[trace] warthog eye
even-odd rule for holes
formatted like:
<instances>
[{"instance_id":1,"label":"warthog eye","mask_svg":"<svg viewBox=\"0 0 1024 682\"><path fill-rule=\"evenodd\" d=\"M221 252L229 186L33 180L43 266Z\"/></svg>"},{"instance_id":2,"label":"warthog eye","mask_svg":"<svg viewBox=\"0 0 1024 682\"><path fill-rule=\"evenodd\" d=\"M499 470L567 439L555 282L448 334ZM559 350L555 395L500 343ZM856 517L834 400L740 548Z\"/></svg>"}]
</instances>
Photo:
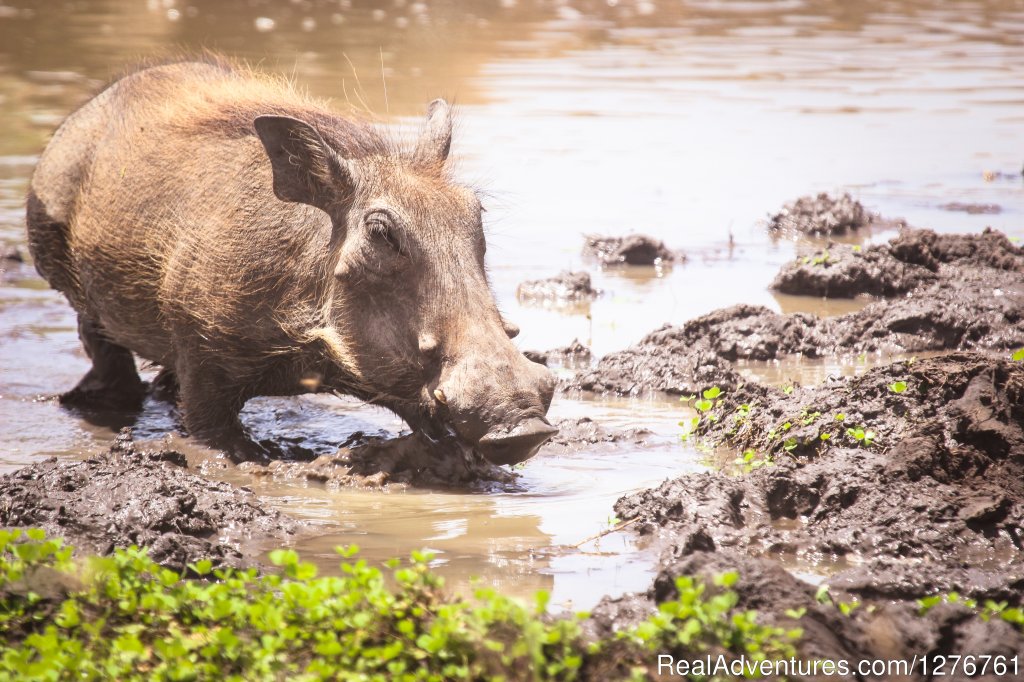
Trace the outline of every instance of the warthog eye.
<instances>
[{"instance_id":1,"label":"warthog eye","mask_svg":"<svg viewBox=\"0 0 1024 682\"><path fill-rule=\"evenodd\" d=\"M399 253L403 252L402 246L396 231L393 219L389 214L383 211L374 211L367 214L364 221L372 237L373 238L387 244L390 248Z\"/></svg>"}]
</instances>

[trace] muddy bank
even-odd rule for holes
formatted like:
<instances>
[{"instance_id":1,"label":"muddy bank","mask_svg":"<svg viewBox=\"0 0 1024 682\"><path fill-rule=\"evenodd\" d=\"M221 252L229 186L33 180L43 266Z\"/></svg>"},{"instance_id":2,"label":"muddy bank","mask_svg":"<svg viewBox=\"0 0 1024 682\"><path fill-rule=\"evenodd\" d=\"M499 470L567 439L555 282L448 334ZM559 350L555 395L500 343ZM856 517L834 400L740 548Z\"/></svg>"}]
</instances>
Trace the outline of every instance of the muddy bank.
<instances>
[{"instance_id":1,"label":"muddy bank","mask_svg":"<svg viewBox=\"0 0 1024 682\"><path fill-rule=\"evenodd\" d=\"M673 575L692 573L706 565L737 568L752 584L744 585L751 607L778 615L788 608L806 607L812 615L811 642L825 652L842 651L862 657L946 653L1015 653L1024 648L1024 634L995 618L986 623L963 606L945 606L920 619L916 599L951 591L975 599L1021 605L1024 583L1024 364L968 352L875 368L863 376L785 392L751 384L716 397L695 431L706 445L771 456L772 463L738 477L719 472L683 476L618 500L614 511L641 533L658 537L665 546L662 576L648 597L661 601ZM810 598L811 588L786 575L778 561L822 561L844 566L827 581L840 599L873 602L875 609L860 609L853 618L840 617L833 607L826 618Z\"/></svg>"},{"instance_id":2,"label":"muddy bank","mask_svg":"<svg viewBox=\"0 0 1024 682\"><path fill-rule=\"evenodd\" d=\"M69 461L52 458L0 477L0 525L11 527L43 527L48 533L66 538L81 554L109 554L115 547L148 546L151 558L163 565L182 572L190 562L209 557L216 566L255 566L267 543L280 545L300 531L300 523L264 505L252 492L190 473L184 455L171 450L142 450L135 446L127 429L120 434L108 452L82 461Z\"/></svg>"},{"instance_id":3,"label":"muddy bank","mask_svg":"<svg viewBox=\"0 0 1024 682\"><path fill-rule=\"evenodd\" d=\"M535 306L558 308L575 307L593 300L601 293L592 286L590 274L584 271L577 272L563 271L558 275L550 278L525 281L519 284L516 290L516 297L521 304Z\"/></svg>"},{"instance_id":4,"label":"muddy bank","mask_svg":"<svg viewBox=\"0 0 1024 682\"><path fill-rule=\"evenodd\" d=\"M342 448L337 453L320 456L310 461L276 460L267 464L244 462L238 468L256 477L270 477L281 480L304 481L323 484L329 487L394 488L412 487L446 489L462 488L485 489L513 484L517 477L507 469L489 463L477 452L453 438L441 442L432 440L420 432L395 438L372 437Z\"/></svg>"},{"instance_id":5,"label":"muddy bank","mask_svg":"<svg viewBox=\"0 0 1024 682\"><path fill-rule=\"evenodd\" d=\"M827 236L842 235L869 226L879 217L866 209L847 192L835 198L827 193L820 193L815 196L805 196L787 204L778 212L769 216L767 228L771 232L786 236L799 235Z\"/></svg>"},{"instance_id":6,"label":"muddy bank","mask_svg":"<svg viewBox=\"0 0 1024 682\"><path fill-rule=\"evenodd\" d=\"M978 235L946 234L940 235L930 230L907 229L886 244L866 248L832 243L823 249L807 250L782 268L770 286L781 293L842 298L850 298L864 294L879 296L896 296L942 281L946 287L957 287L960 282L981 281L1008 282L1012 286L1015 278L1005 278L1005 272L1024 273L1024 250L1012 244L1002 233L989 229Z\"/></svg>"},{"instance_id":7,"label":"muddy bank","mask_svg":"<svg viewBox=\"0 0 1024 682\"><path fill-rule=\"evenodd\" d=\"M812 388L799 388L788 394L754 385L720 395L695 431L709 443L737 452L751 449L775 463L738 478L719 474L684 477L620 500L615 509L622 518L639 518L642 529L676 525L716 546L739 547L755 553L827 556L900 563L919 558L922 568L953 562L959 565L1024 568L1021 540L1024 535L1024 363L996 360L973 354L957 354L876 368L859 378L838 380Z\"/></svg>"},{"instance_id":8,"label":"muddy bank","mask_svg":"<svg viewBox=\"0 0 1024 682\"><path fill-rule=\"evenodd\" d=\"M961 656L965 654L1018 657L1024 646L1024 637L1018 629L998 617L984 619L978 615L979 608L957 603L941 603L923 613L915 601L864 600L834 589L819 602L815 588L796 579L775 562L727 550L711 551L696 550L679 559L667 561L647 594L602 601L592 612L594 634L608 636L653 614L657 604L676 597L675 577L696 575L711 585L715 576L734 571L741 577L733 589L737 595L739 608L757 610L759 622L786 629L800 628L803 632L796 647L802 661L846 661L850 674L812 675L791 671L787 679L800 680L926 679L919 664L916 673L909 676L858 674L857 662L876 660L911 660L916 656ZM962 672L952 676L947 663L944 679L965 680ZM969 678L987 680L1008 679L991 674Z\"/></svg>"},{"instance_id":9,"label":"muddy bank","mask_svg":"<svg viewBox=\"0 0 1024 682\"><path fill-rule=\"evenodd\" d=\"M586 235L582 255L596 260L604 266L625 265L644 265L651 266L666 263L685 262L685 255L671 250L661 241L645 235L630 235L622 237L613 237L597 235Z\"/></svg>"}]
</instances>

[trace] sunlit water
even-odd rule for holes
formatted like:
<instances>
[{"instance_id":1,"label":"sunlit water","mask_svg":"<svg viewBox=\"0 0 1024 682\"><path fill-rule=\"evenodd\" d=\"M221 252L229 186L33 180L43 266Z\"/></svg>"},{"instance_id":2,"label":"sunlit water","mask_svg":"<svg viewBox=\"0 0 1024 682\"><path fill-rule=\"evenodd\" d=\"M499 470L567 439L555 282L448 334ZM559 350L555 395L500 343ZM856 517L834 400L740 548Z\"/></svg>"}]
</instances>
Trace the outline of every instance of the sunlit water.
<instances>
[{"instance_id":1,"label":"sunlit water","mask_svg":"<svg viewBox=\"0 0 1024 682\"><path fill-rule=\"evenodd\" d=\"M521 348L542 350L580 339L599 355L627 346L664 322L681 322L718 307L743 302L830 316L864 304L772 295L765 286L795 247L768 239L760 221L787 200L815 191L850 191L875 211L942 231L978 231L989 225L1020 238L1024 205L1024 10L1015 2L648 1L471 3L368 2L270 3L253 10L242 3L203 1L16 3L0 2L0 245L24 245L23 201L28 175L51 129L101 83L137 58L174 49L215 48L294 76L316 94L369 109L381 120L411 131L428 100L444 95L460 104L454 149L460 176L486 192L489 267L496 296L505 312L522 327ZM325 564L333 563L332 545L357 542L373 561L427 547L437 551L439 568L459 586L476 576L513 594L552 588L557 603L586 609L602 594L646 588L655 551L626 531L573 547L613 522L611 505L619 495L704 466L703 456L678 441L680 406L672 401L560 399L553 406L554 417L587 416L613 427L651 429L650 447L537 457L522 470L518 492L463 494L423 491L357 492L257 481L226 471L291 513L315 521L319 533L299 546ZM87 367L69 307L27 268L9 273L0 285L0 470L7 471L49 455L76 456L108 444L119 423L95 424L42 399L71 387ZM305 398L254 400L243 417L253 431L327 451L355 430L397 432L402 426L389 414L350 402ZM659 272L643 269L601 271L579 256L583 233L625 234L649 233L688 253L688 262ZM520 281L585 267L604 295L570 314L518 305L513 292ZM741 370L774 383L813 383L832 373L858 373L878 358L750 364ZM179 437L173 409L152 401L134 423L138 437L194 447ZM1001 213L974 215L939 208L950 202L997 204ZM828 570L825 561L792 565L807 574Z\"/></svg>"}]
</instances>

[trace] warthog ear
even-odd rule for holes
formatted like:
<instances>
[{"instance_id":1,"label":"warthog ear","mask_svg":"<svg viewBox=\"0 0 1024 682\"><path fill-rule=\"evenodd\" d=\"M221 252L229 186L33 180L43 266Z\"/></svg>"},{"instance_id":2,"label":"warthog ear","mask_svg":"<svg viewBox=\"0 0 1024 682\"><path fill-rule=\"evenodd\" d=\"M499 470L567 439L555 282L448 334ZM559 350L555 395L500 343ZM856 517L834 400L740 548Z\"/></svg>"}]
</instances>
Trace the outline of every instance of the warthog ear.
<instances>
[{"instance_id":1,"label":"warthog ear","mask_svg":"<svg viewBox=\"0 0 1024 682\"><path fill-rule=\"evenodd\" d=\"M452 120L451 107L444 99L436 99L429 104L425 126L417 142L414 154L415 160L423 162L443 162L449 154L452 132Z\"/></svg>"},{"instance_id":2,"label":"warthog ear","mask_svg":"<svg viewBox=\"0 0 1024 682\"><path fill-rule=\"evenodd\" d=\"M273 172L273 187L276 196L283 201L305 203L326 211L351 191L353 174L348 162L337 154L311 125L300 120L286 116L264 115L254 119L254 127L269 157Z\"/></svg>"}]
</instances>

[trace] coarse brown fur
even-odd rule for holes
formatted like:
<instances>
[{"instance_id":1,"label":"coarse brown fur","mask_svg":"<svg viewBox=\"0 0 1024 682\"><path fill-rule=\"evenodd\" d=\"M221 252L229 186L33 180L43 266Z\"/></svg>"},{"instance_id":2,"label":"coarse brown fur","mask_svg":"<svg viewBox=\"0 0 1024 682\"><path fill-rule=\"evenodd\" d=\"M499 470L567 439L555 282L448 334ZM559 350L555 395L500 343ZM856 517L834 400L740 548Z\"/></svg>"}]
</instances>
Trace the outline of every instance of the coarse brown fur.
<instances>
[{"instance_id":1,"label":"coarse brown fur","mask_svg":"<svg viewBox=\"0 0 1024 682\"><path fill-rule=\"evenodd\" d=\"M146 67L119 79L64 121L44 153L31 180L27 216L30 246L39 272L68 299L79 315L81 338L95 365L66 401L138 401L142 390L130 352L173 371L180 385L186 423L195 434L238 433L237 413L251 396L293 394L316 388L351 394L392 408L415 426L446 421L469 442L532 417L542 419L550 400L551 379L526 363L507 339L484 273L480 205L474 193L452 181L445 166L452 124L446 103L435 104L416 149L405 153L372 123L338 115L288 82L216 58ZM479 382L496 386L491 395L480 389Z\"/></svg>"}]
</instances>

